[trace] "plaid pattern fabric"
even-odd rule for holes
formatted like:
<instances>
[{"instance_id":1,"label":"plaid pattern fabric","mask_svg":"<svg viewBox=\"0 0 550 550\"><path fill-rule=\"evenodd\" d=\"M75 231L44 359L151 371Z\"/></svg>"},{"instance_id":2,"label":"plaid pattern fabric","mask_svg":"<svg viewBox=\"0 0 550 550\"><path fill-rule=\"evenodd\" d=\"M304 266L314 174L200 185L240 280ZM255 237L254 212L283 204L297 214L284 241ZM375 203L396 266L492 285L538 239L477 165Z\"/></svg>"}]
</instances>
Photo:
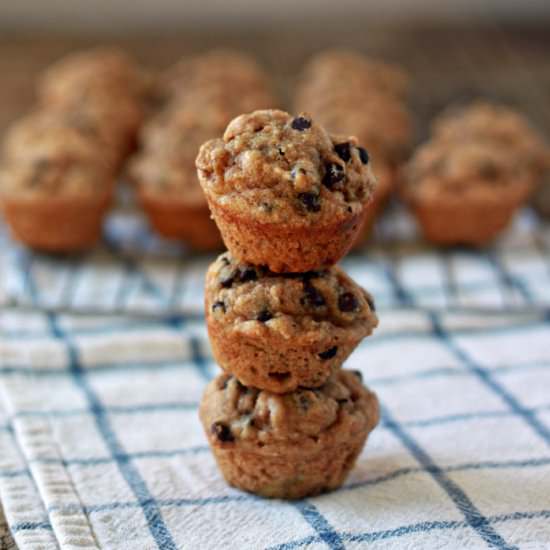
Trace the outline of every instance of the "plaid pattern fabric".
<instances>
[{"instance_id":1,"label":"plaid pattern fabric","mask_svg":"<svg viewBox=\"0 0 550 550\"><path fill-rule=\"evenodd\" d=\"M0 304L86 313L110 313L157 316L184 312L188 315L202 315L204 271L213 258L209 255L195 256L177 246L156 239L140 216L126 210L112 216L107 225L103 246L91 254L77 258L55 258L30 252L11 243L4 229L0 229ZM363 251L349 256L341 263L345 269L376 296L378 305L383 308L419 307L437 309L467 308L474 309L488 308L502 310L550 306L550 226L540 224L528 210L518 218L514 227L488 251L479 252L463 249L440 252L419 245L415 226L410 218L402 209L396 207L377 225L372 245Z\"/></svg>"},{"instance_id":2,"label":"plaid pattern fabric","mask_svg":"<svg viewBox=\"0 0 550 550\"><path fill-rule=\"evenodd\" d=\"M267 501L229 488L220 477L197 418L197 406L205 384L218 370L210 359L203 321L182 316L156 321L116 317L97 317L43 313L4 313L0 315L0 495L11 531L20 549L127 548L151 549L198 548L340 549L345 548L547 548L550 543L550 313L543 311L509 315L486 315L406 309L381 312L381 328L352 355L346 366L361 370L368 385L379 394L384 416L345 486L332 494L297 502Z\"/></svg>"}]
</instances>

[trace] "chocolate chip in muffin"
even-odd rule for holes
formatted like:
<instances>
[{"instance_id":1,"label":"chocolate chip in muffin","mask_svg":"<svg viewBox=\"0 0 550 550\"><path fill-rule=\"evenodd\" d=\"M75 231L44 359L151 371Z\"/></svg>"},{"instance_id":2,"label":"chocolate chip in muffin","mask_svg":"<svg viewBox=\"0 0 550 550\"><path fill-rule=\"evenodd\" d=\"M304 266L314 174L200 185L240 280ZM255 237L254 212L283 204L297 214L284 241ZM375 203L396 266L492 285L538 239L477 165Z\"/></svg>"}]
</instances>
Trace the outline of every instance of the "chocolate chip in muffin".
<instances>
[{"instance_id":1,"label":"chocolate chip in muffin","mask_svg":"<svg viewBox=\"0 0 550 550\"><path fill-rule=\"evenodd\" d=\"M222 422L214 422L211 427L211 433L215 435L220 442L234 442L234 437L230 429L227 425Z\"/></svg>"},{"instance_id":2,"label":"chocolate chip in muffin","mask_svg":"<svg viewBox=\"0 0 550 550\"><path fill-rule=\"evenodd\" d=\"M230 264L230 260L225 256L222 256L220 260L226 266Z\"/></svg>"},{"instance_id":3,"label":"chocolate chip in muffin","mask_svg":"<svg viewBox=\"0 0 550 550\"><path fill-rule=\"evenodd\" d=\"M340 158L345 162L349 161L351 157L350 143L348 142L342 142L344 143L336 144L334 147L335 151Z\"/></svg>"},{"instance_id":4,"label":"chocolate chip in muffin","mask_svg":"<svg viewBox=\"0 0 550 550\"><path fill-rule=\"evenodd\" d=\"M239 279L239 281L243 283L257 280L257 274L255 269L251 267L240 268Z\"/></svg>"},{"instance_id":5,"label":"chocolate chip in muffin","mask_svg":"<svg viewBox=\"0 0 550 550\"><path fill-rule=\"evenodd\" d=\"M310 192L304 192L298 194L298 198L307 211L312 212L319 212L321 208L319 196L317 194Z\"/></svg>"},{"instance_id":6,"label":"chocolate chip in muffin","mask_svg":"<svg viewBox=\"0 0 550 550\"><path fill-rule=\"evenodd\" d=\"M303 131L310 128L311 126L311 121L304 117L301 116L294 118L291 124L292 128L298 131Z\"/></svg>"},{"instance_id":7,"label":"chocolate chip in muffin","mask_svg":"<svg viewBox=\"0 0 550 550\"><path fill-rule=\"evenodd\" d=\"M370 158L368 153L366 149L360 146L356 149L358 149L360 159L363 164L366 165L369 163Z\"/></svg>"},{"instance_id":8,"label":"chocolate chip in muffin","mask_svg":"<svg viewBox=\"0 0 550 550\"><path fill-rule=\"evenodd\" d=\"M220 286L223 288L230 288L234 282L237 275L237 271L233 270L228 273L230 274L223 275L220 279Z\"/></svg>"},{"instance_id":9,"label":"chocolate chip in muffin","mask_svg":"<svg viewBox=\"0 0 550 550\"><path fill-rule=\"evenodd\" d=\"M363 380L363 376L361 371L357 370L350 370L350 372L356 376L362 383Z\"/></svg>"},{"instance_id":10,"label":"chocolate chip in muffin","mask_svg":"<svg viewBox=\"0 0 550 550\"><path fill-rule=\"evenodd\" d=\"M369 307L372 312L376 312L376 306L373 297L368 294L365 294L365 296L367 303Z\"/></svg>"},{"instance_id":11,"label":"chocolate chip in muffin","mask_svg":"<svg viewBox=\"0 0 550 550\"><path fill-rule=\"evenodd\" d=\"M349 292L345 292L339 296L338 302L338 306L341 312L351 312L355 311L358 307L359 303L356 297L353 293Z\"/></svg>"},{"instance_id":12,"label":"chocolate chip in muffin","mask_svg":"<svg viewBox=\"0 0 550 550\"><path fill-rule=\"evenodd\" d=\"M321 360L326 360L331 359L336 356L336 355L338 351L338 347L337 346L333 346L325 351L318 354L318 355Z\"/></svg>"},{"instance_id":13,"label":"chocolate chip in muffin","mask_svg":"<svg viewBox=\"0 0 550 550\"><path fill-rule=\"evenodd\" d=\"M480 165L479 170L479 175L484 179L490 180L494 180L498 178L499 172L498 168L492 161L487 161Z\"/></svg>"},{"instance_id":14,"label":"chocolate chip in muffin","mask_svg":"<svg viewBox=\"0 0 550 550\"><path fill-rule=\"evenodd\" d=\"M264 323L268 321L273 318L273 314L268 310L266 309L262 309L264 310L260 311L256 318L260 322Z\"/></svg>"},{"instance_id":15,"label":"chocolate chip in muffin","mask_svg":"<svg viewBox=\"0 0 550 550\"><path fill-rule=\"evenodd\" d=\"M310 307L322 307L326 305L325 299L321 293L309 280L305 280L303 284L304 294L301 300L302 305L306 305Z\"/></svg>"},{"instance_id":16,"label":"chocolate chip in muffin","mask_svg":"<svg viewBox=\"0 0 550 550\"><path fill-rule=\"evenodd\" d=\"M214 312L219 311L223 311L221 312L226 313L226 304L222 301L216 301L212 306L212 311Z\"/></svg>"},{"instance_id":17,"label":"chocolate chip in muffin","mask_svg":"<svg viewBox=\"0 0 550 550\"><path fill-rule=\"evenodd\" d=\"M345 173L344 168L340 165L336 163L330 163L325 166L325 174L322 181L323 185L331 190L335 188L335 186L345 178Z\"/></svg>"},{"instance_id":18,"label":"chocolate chip in muffin","mask_svg":"<svg viewBox=\"0 0 550 550\"><path fill-rule=\"evenodd\" d=\"M50 163L48 159L38 159L33 162L32 167L32 175L28 184L32 187L38 185L42 178L43 174L48 168Z\"/></svg>"}]
</instances>

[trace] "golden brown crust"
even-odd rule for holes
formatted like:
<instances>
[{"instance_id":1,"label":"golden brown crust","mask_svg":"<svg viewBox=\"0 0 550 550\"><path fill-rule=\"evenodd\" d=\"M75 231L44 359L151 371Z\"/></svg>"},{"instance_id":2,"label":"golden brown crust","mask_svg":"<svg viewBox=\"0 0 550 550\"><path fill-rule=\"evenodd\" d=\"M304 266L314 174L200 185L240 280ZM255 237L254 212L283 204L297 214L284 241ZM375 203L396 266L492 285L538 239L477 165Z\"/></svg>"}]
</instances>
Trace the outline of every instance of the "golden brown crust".
<instances>
[{"instance_id":1,"label":"golden brown crust","mask_svg":"<svg viewBox=\"0 0 550 550\"><path fill-rule=\"evenodd\" d=\"M335 489L342 484L362 449L368 435L379 421L379 409L377 397L362 385L358 375L350 371L340 371L318 390L301 389L295 392L279 395L243 387L233 376L221 375L208 385L201 403L200 414L202 423L221 470L227 481L238 488L268 497L294 499Z\"/></svg>"},{"instance_id":2,"label":"golden brown crust","mask_svg":"<svg viewBox=\"0 0 550 550\"><path fill-rule=\"evenodd\" d=\"M2 198L2 211L14 237L22 243L30 247L47 252L73 252L86 250L94 246L100 238L103 218L111 203L112 192L108 191L94 197L68 197L64 196L44 197L25 197L7 196Z\"/></svg>"},{"instance_id":3,"label":"golden brown crust","mask_svg":"<svg viewBox=\"0 0 550 550\"><path fill-rule=\"evenodd\" d=\"M200 251L221 250L223 242L218 229L210 216L210 212L206 203L193 205L186 201L179 201L171 195L162 196L158 194L150 193L140 188L138 192L139 201L154 229L163 237L182 241L188 244L193 248Z\"/></svg>"}]
</instances>

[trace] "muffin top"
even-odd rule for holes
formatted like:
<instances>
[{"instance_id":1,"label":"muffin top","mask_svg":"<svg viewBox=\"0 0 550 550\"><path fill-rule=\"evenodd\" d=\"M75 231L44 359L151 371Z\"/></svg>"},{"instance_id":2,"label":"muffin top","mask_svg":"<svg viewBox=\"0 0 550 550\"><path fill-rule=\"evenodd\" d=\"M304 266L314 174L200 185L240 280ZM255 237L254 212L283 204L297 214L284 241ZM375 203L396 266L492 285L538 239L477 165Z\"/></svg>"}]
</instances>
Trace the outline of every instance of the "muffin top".
<instances>
[{"instance_id":1,"label":"muffin top","mask_svg":"<svg viewBox=\"0 0 550 550\"><path fill-rule=\"evenodd\" d=\"M439 139L448 141L469 140L488 140L512 149L524 157L524 162L531 163L535 171L543 170L549 166L549 151L541 135L537 133L529 123L526 118L516 111L503 105L493 104L480 100L463 107L452 107L436 119L433 125L433 135Z\"/></svg>"},{"instance_id":2,"label":"muffin top","mask_svg":"<svg viewBox=\"0 0 550 550\"><path fill-rule=\"evenodd\" d=\"M366 150L359 146L355 138L331 136L305 113L295 117L280 110L261 110L235 118L228 126L222 138L209 141L201 147L196 163L201 184L206 194L224 207L266 223L287 223L298 226L305 226L324 221L328 223L360 213L371 197L376 183L369 165L369 156Z\"/></svg>"},{"instance_id":3,"label":"muffin top","mask_svg":"<svg viewBox=\"0 0 550 550\"><path fill-rule=\"evenodd\" d=\"M71 194L86 195L102 192L112 185L112 169L113 158L104 153L104 147L95 134L91 134L88 128L84 128L69 121L46 112L36 112L14 124L7 134L3 147L3 171L1 189L3 194L20 193L39 195L64 192Z\"/></svg>"},{"instance_id":4,"label":"muffin top","mask_svg":"<svg viewBox=\"0 0 550 550\"><path fill-rule=\"evenodd\" d=\"M0 195L52 198L61 195L68 197L93 197L110 192L114 183L111 172L100 168L97 164L84 162L66 155L56 155L23 162L19 161L14 161L3 163L0 169Z\"/></svg>"},{"instance_id":5,"label":"muffin top","mask_svg":"<svg viewBox=\"0 0 550 550\"><path fill-rule=\"evenodd\" d=\"M443 192L463 197L470 194L496 196L505 189L532 183L532 175L530 165L522 155L515 154L507 147L497 142L473 140L469 141L447 142L436 138L421 146L412 158L407 170L407 191L426 196Z\"/></svg>"},{"instance_id":6,"label":"muffin top","mask_svg":"<svg viewBox=\"0 0 550 550\"><path fill-rule=\"evenodd\" d=\"M207 272L206 285L206 302L207 314L213 319L235 330L246 333L253 331L275 331L287 338L308 331L325 331L329 333L339 329L359 329L366 335L371 333L378 323L372 296L359 286L337 266L313 272L289 274L274 274L264 267L236 262L227 251L216 259Z\"/></svg>"},{"instance_id":7,"label":"muffin top","mask_svg":"<svg viewBox=\"0 0 550 550\"><path fill-rule=\"evenodd\" d=\"M335 49L322 52L313 57L304 68L300 90L304 92L307 88L321 95L328 91L338 89L351 91L360 90L364 94L371 91L384 93L402 99L406 95L409 85L409 79L406 73L397 66L364 56L358 52L342 49Z\"/></svg>"},{"instance_id":8,"label":"muffin top","mask_svg":"<svg viewBox=\"0 0 550 550\"><path fill-rule=\"evenodd\" d=\"M220 86L230 95L234 95L238 91L248 92L255 89L269 88L267 76L255 60L250 56L242 52L225 49L215 49L208 52L192 57L185 58L166 71L160 80L159 89L160 95L166 98L185 95L189 90L198 90L207 91L213 87Z\"/></svg>"},{"instance_id":9,"label":"muffin top","mask_svg":"<svg viewBox=\"0 0 550 550\"><path fill-rule=\"evenodd\" d=\"M375 395L362 385L360 372L341 370L331 377L322 387L315 389L299 389L291 393L280 395L243 386L235 377L225 374L218 376L208 387L200 414L209 429L211 439L218 445L229 445L237 442L240 446L263 447L262 452L269 452L264 446L276 445L275 453L282 446L293 448L296 453L301 451L295 444L299 442L307 446L335 444L350 437L350 433L358 434L371 429L377 424L379 415L378 402Z\"/></svg>"},{"instance_id":10,"label":"muffin top","mask_svg":"<svg viewBox=\"0 0 550 550\"><path fill-rule=\"evenodd\" d=\"M4 159L32 160L59 157L69 157L83 161L92 161L107 164L102 158L100 143L94 130L78 118L77 113L68 113L62 117L48 111L35 111L14 123L8 130L5 137L2 150Z\"/></svg>"},{"instance_id":11,"label":"muffin top","mask_svg":"<svg viewBox=\"0 0 550 550\"><path fill-rule=\"evenodd\" d=\"M63 102L83 90L92 91L99 90L122 91L137 97L144 97L150 86L150 79L121 49L110 47L101 47L68 55L49 67L43 74L39 82L39 97L46 102Z\"/></svg>"}]
</instances>

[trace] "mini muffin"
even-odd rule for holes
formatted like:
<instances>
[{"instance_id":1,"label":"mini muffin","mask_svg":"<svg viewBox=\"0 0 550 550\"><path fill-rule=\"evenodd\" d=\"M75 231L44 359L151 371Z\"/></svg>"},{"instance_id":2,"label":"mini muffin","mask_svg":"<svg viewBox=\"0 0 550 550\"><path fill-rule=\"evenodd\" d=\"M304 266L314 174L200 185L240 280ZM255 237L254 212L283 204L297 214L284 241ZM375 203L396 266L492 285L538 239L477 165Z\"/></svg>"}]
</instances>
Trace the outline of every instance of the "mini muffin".
<instances>
[{"instance_id":1,"label":"mini muffin","mask_svg":"<svg viewBox=\"0 0 550 550\"><path fill-rule=\"evenodd\" d=\"M200 182L225 243L232 256L244 262L267 266L273 272L304 272L333 265L349 250L363 221L366 209L377 183L369 167L369 154L352 138L331 136L305 114L295 117L279 110L262 110L238 117L230 123L221 139L213 139L202 146L196 161Z\"/></svg>"},{"instance_id":2,"label":"mini muffin","mask_svg":"<svg viewBox=\"0 0 550 550\"><path fill-rule=\"evenodd\" d=\"M293 391L300 387L320 387L342 364L362 339L372 333L378 322L372 297L354 282L338 267L298 274L275 274L262 267L236 262L229 253L224 253L210 267L206 275L205 310L208 330L214 357L221 367L235 376L244 384L278 393Z\"/></svg>"},{"instance_id":3,"label":"mini muffin","mask_svg":"<svg viewBox=\"0 0 550 550\"><path fill-rule=\"evenodd\" d=\"M123 93L139 99L144 99L148 92L151 84L149 76L134 63L123 51L116 48L102 47L68 55L49 67L43 74L38 84L38 94L41 101L45 104L62 104L67 101L72 102L75 95L80 95L84 90L89 94L107 90L116 94Z\"/></svg>"},{"instance_id":4,"label":"mini muffin","mask_svg":"<svg viewBox=\"0 0 550 550\"><path fill-rule=\"evenodd\" d=\"M114 185L110 163L102 154L102 149L97 141L73 127L53 124L48 128L41 119L33 134L29 121L23 121L20 126L16 125L8 135L0 179L0 201L5 218L15 238L30 247L51 252L67 252L86 249L92 246L100 237L102 220L110 204Z\"/></svg>"},{"instance_id":5,"label":"mini muffin","mask_svg":"<svg viewBox=\"0 0 550 550\"><path fill-rule=\"evenodd\" d=\"M164 237L185 241L198 250L221 249L222 242L219 232L211 217L207 202L198 181L194 160L201 144L219 135L233 116L249 108L253 109L273 100L266 90L235 96L214 88L205 93L191 92L180 101L175 101L155 117L143 128L141 136L142 151L130 162L130 179L136 183L140 202L156 231Z\"/></svg>"},{"instance_id":6,"label":"mini muffin","mask_svg":"<svg viewBox=\"0 0 550 550\"><path fill-rule=\"evenodd\" d=\"M531 162L525 156L516 154L509 147L490 141L473 139L451 142L434 139L418 149L407 170L407 179L402 194L416 216L427 239L436 244L448 245L459 244L482 245L491 241L508 225L517 209L528 199L534 185Z\"/></svg>"},{"instance_id":7,"label":"mini muffin","mask_svg":"<svg viewBox=\"0 0 550 550\"><path fill-rule=\"evenodd\" d=\"M380 416L377 396L362 385L359 373L352 371L339 371L317 390L301 388L294 392L280 395L245 387L233 376L225 374L220 375L208 385L200 405L200 418L219 467L227 482L237 488L270 498L297 499L333 490L341 486L362 450L369 434L377 424Z\"/></svg>"},{"instance_id":8,"label":"mini muffin","mask_svg":"<svg viewBox=\"0 0 550 550\"><path fill-rule=\"evenodd\" d=\"M521 158L522 165L530 166L533 176L538 182L550 165L549 149L542 136L532 127L527 119L520 113L508 107L479 100L469 105L461 107L451 107L434 121L432 128L434 137L440 140L451 142L473 140L483 140L502 145Z\"/></svg>"}]
</instances>

